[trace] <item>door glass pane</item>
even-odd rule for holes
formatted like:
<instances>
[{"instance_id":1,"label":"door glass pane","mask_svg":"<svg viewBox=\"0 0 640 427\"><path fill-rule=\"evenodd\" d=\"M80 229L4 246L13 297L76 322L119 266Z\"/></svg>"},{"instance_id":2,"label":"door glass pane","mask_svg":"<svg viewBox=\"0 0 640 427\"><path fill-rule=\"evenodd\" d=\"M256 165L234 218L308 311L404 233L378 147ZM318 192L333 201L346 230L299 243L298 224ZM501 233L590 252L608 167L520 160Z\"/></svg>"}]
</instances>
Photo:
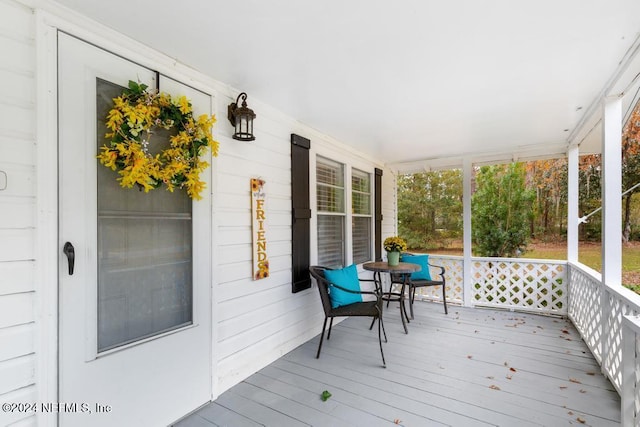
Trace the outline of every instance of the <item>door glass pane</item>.
<instances>
[{"instance_id":1,"label":"door glass pane","mask_svg":"<svg viewBox=\"0 0 640 427\"><path fill-rule=\"evenodd\" d=\"M98 163L97 169L98 231L98 352L103 351L187 325L192 324L192 203L185 191L177 190L171 193L161 188L146 193L135 188L127 189L120 187L117 173ZM120 95L125 88L97 78L97 149L108 142L104 136L107 131L105 118L112 105L112 99ZM157 131L150 139L150 153L155 154L169 145L169 131Z\"/></svg>"}]
</instances>

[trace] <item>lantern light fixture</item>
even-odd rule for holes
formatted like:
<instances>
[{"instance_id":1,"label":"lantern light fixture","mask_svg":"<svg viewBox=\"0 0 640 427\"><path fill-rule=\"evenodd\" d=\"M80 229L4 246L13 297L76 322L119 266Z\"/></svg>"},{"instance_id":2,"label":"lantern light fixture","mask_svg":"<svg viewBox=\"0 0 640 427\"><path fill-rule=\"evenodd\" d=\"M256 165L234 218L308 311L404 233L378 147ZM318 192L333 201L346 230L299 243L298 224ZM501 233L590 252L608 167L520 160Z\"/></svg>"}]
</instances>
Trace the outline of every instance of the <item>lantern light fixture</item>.
<instances>
[{"instance_id":1,"label":"lantern light fixture","mask_svg":"<svg viewBox=\"0 0 640 427\"><path fill-rule=\"evenodd\" d=\"M244 91L238 95L236 102L235 102L228 105L228 118L235 129L232 138L241 141L251 141L255 140L255 136L253 134L253 120L256 116L253 110L247 107L246 99L247 95ZM242 99L242 105L238 107L241 97Z\"/></svg>"}]
</instances>

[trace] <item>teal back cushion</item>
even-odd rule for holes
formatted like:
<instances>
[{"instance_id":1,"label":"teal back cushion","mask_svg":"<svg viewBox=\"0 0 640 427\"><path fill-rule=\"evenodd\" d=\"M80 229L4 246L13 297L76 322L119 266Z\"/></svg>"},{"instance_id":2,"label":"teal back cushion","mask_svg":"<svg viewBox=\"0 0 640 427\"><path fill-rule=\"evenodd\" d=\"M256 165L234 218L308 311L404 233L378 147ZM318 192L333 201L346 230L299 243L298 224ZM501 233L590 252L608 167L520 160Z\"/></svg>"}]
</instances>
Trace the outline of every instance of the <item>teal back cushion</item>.
<instances>
[{"instance_id":1,"label":"teal back cushion","mask_svg":"<svg viewBox=\"0 0 640 427\"><path fill-rule=\"evenodd\" d=\"M358 277L356 265L354 264L341 269L333 270L324 270L325 277L330 284L335 284L347 289L360 292L360 285ZM362 302L362 298L361 294L355 294L347 292L330 285L329 288L329 295L331 300L331 304L333 308L358 302Z\"/></svg>"},{"instance_id":2,"label":"teal back cushion","mask_svg":"<svg viewBox=\"0 0 640 427\"><path fill-rule=\"evenodd\" d=\"M402 254L401 258L401 262L405 262L410 263L417 264L421 266L421 270L417 272L411 274L411 279L416 280L431 280L430 272L428 263L429 255L425 254L418 255Z\"/></svg>"}]
</instances>

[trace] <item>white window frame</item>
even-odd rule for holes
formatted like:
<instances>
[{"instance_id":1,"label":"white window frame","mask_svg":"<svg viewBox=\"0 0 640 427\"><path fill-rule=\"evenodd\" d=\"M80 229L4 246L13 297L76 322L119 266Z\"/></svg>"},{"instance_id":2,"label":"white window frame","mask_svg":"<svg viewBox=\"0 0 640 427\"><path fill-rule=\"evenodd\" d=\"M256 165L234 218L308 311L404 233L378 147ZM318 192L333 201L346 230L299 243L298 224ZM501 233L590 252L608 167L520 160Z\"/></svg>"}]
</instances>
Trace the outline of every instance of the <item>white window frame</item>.
<instances>
[{"instance_id":1,"label":"white window frame","mask_svg":"<svg viewBox=\"0 0 640 427\"><path fill-rule=\"evenodd\" d=\"M318 222L317 187L317 160L319 156L335 162L340 163L344 166L345 192L345 212L344 216L345 220L345 258L344 262L346 266L353 264L353 233L352 220L353 216L352 207L352 170L355 168L370 175L371 189L370 207L371 217L371 232L370 251L372 259L368 261L373 261L375 240L374 205L374 198L375 194L374 189L375 184L373 178L375 171L375 165L365 161L363 159L354 157L339 151L324 147L317 147L322 144L315 144L316 146L310 153L310 204L312 212L311 224L310 249L311 264L314 265L318 263Z\"/></svg>"}]
</instances>

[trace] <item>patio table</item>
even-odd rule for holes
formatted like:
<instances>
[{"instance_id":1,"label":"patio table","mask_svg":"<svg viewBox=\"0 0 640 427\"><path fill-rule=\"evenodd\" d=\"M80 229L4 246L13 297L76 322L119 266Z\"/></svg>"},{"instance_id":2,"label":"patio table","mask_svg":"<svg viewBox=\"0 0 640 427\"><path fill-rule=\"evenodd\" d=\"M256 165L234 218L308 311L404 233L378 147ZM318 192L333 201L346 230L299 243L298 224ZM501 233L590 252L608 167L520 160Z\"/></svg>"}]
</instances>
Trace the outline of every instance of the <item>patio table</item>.
<instances>
[{"instance_id":1,"label":"patio table","mask_svg":"<svg viewBox=\"0 0 640 427\"><path fill-rule=\"evenodd\" d=\"M409 320L404 302L404 297L405 291L409 283L409 278L410 274L421 270L421 266L413 263L400 262L398 265L392 266L385 262L371 262L363 264L363 268L369 271L373 271L373 277L376 288L383 296L383 300L388 301L398 301L400 308L400 315L405 332L408 334L407 324ZM400 292L392 292L394 281L390 285L389 291L385 293L382 288L381 273L397 274L403 276Z\"/></svg>"}]
</instances>

